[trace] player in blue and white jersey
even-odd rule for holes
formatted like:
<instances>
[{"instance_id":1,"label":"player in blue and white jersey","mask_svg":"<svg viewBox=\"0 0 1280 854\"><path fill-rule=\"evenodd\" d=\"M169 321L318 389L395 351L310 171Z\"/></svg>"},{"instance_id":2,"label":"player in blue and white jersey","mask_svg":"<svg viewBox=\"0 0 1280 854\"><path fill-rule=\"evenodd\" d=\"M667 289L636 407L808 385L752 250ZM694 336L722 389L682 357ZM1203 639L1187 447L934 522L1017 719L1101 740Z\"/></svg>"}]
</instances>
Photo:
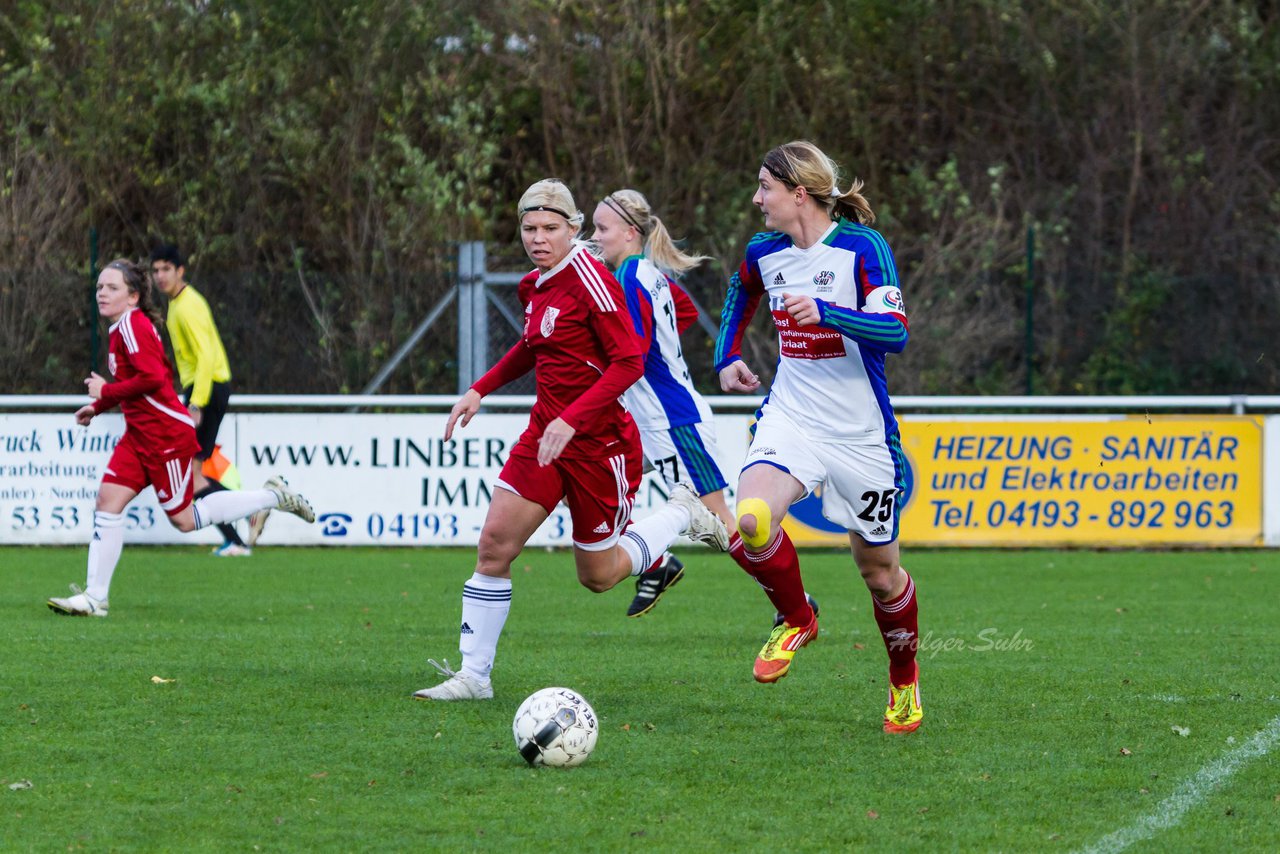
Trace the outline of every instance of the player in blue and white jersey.
<instances>
[{"instance_id":1,"label":"player in blue and white jersey","mask_svg":"<svg viewBox=\"0 0 1280 854\"><path fill-rule=\"evenodd\" d=\"M797 551L781 524L791 505L821 487L824 516L848 530L852 554L872 597L875 615L889 653L889 701L884 720L885 732L913 732L922 720L916 652L918 633L915 584L899 563L898 528L906 465L886 384L885 357L906 347L908 327L893 254L883 236L871 226L875 215L861 192L860 180L842 192L836 165L814 144L798 140L775 148L765 156L753 202L761 209L767 231L754 235L726 296L716 348L716 364L723 391L755 393L761 382L741 358L742 337L760 302L765 299L779 335L779 359L774 382L761 408L737 488L737 539L730 550L745 550L750 572L784 616L755 661L754 678L771 683L786 675L795 652L818 634L817 616L805 598Z\"/></svg>"},{"instance_id":2,"label":"player in blue and white jersey","mask_svg":"<svg viewBox=\"0 0 1280 854\"><path fill-rule=\"evenodd\" d=\"M697 307L673 279L709 258L684 253L674 245L666 227L640 192L626 188L607 195L595 209L593 240L622 287L633 326L644 350L644 374L621 398L640 430L643 452L669 488L680 482L688 485L730 528L735 524L722 493L727 484L716 460L715 432L710 407L693 385L680 345L680 335L698 320ZM653 569L637 577L635 597L628 610L628 616L638 617L651 610L666 591L683 577L683 564L668 551Z\"/></svg>"}]
</instances>

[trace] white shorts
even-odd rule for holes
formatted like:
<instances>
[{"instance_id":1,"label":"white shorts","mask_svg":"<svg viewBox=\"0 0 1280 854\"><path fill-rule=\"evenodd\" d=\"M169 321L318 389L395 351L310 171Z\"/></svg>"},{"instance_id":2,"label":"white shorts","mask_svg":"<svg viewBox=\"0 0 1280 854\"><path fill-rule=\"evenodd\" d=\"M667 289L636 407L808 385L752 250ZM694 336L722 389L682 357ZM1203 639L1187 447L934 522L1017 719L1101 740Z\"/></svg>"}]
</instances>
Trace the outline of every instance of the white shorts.
<instances>
[{"instance_id":1,"label":"white shorts","mask_svg":"<svg viewBox=\"0 0 1280 854\"><path fill-rule=\"evenodd\" d=\"M659 473L668 488L682 482L689 485L700 497L726 488L726 481L716 461L717 451L714 423L707 421L661 430L641 430L643 454Z\"/></svg>"},{"instance_id":2,"label":"white shorts","mask_svg":"<svg viewBox=\"0 0 1280 854\"><path fill-rule=\"evenodd\" d=\"M743 471L754 465L769 464L789 473L803 485L808 493L821 494L823 515L830 521L847 529L872 545L885 545L897 539L900 511L898 499L905 487L905 462L895 434L887 444L857 444L819 441L808 435L779 410L766 407L760 420L755 424L753 437L743 467Z\"/></svg>"}]
</instances>

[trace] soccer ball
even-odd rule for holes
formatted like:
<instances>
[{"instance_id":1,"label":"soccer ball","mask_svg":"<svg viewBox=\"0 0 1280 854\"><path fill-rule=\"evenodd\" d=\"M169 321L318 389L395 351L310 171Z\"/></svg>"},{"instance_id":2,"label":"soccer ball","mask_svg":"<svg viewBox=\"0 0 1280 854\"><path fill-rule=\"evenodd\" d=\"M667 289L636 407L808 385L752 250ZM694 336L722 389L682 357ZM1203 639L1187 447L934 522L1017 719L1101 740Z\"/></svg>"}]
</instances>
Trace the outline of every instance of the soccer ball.
<instances>
[{"instance_id":1,"label":"soccer ball","mask_svg":"<svg viewBox=\"0 0 1280 854\"><path fill-rule=\"evenodd\" d=\"M584 763L596 744L598 729L597 717L591 705L581 696L572 690L561 687L549 687L538 691L526 698L517 711L513 723L513 732L517 748L524 759L533 766L573 767Z\"/></svg>"}]
</instances>

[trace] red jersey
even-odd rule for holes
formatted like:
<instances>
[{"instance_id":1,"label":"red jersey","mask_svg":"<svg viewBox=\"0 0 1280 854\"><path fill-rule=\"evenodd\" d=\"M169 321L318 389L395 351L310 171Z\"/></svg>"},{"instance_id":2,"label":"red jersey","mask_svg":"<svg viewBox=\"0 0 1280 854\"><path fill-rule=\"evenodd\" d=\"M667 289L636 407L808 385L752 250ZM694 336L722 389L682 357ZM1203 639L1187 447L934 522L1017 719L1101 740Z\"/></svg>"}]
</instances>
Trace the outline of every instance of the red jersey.
<instances>
[{"instance_id":1,"label":"red jersey","mask_svg":"<svg viewBox=\"0 0 1280 854\"><path fill-rule=\"evenodd\" d=\"M518 293L525 310L525 326L521 340L472 387L484 397L534 368L536 377L536 400L523 440L537 441L550 422L559 416L577 431L561 455L567 458L602 458L618 451L619 442L639 443L639 434L631 418L617 398L644 373L641 344L633 330L621 287L606 267L577 244L562 261L547 273L531 272L520 283Z\"/></svg>"},{"instance_id":2,"label":"red jersey","mask_svg":"<svg viewBox=\"0 0 1280 854\"><path fill-rule=\"evenodd\" d=\"M125 417L126 433L143 449L159 458L193 455L199 448L192 419L174 391L172 370L158 332L145 313L131 308L109 329L109 370L115 381L103 385L101 396L93 405L95 413L102 413L118 405Z\"/></svg>"}]
</instances>

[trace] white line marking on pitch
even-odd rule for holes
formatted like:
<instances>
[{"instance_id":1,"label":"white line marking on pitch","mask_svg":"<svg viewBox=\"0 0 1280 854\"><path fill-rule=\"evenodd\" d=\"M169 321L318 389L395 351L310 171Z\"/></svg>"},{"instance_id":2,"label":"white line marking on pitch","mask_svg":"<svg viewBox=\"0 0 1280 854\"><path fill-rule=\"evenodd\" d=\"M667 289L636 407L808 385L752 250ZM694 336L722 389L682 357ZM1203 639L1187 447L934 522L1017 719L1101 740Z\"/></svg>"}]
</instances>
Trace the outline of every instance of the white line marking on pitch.
<instances>
[{"instance_id":1,"label":"white line marking on pitch","mask_svg":"<svg viewBox=\"0 0 1280 854\"><path fill-rule=\"evenodd\" d=\"M1139 819L1131 825L1106 836L1093 845L1080 850L1085 854L1099 854L1121 851L1136 842L1149 839L1161 831L1176 826L1188 811L1199 804L1234 773L1240 767L1249 761L1265 755L1280 741L1280 717L1276 717L1245 743L1220 757L1202 768L1157 805L1154 812Z\"/></svg>"}]
</instances>

